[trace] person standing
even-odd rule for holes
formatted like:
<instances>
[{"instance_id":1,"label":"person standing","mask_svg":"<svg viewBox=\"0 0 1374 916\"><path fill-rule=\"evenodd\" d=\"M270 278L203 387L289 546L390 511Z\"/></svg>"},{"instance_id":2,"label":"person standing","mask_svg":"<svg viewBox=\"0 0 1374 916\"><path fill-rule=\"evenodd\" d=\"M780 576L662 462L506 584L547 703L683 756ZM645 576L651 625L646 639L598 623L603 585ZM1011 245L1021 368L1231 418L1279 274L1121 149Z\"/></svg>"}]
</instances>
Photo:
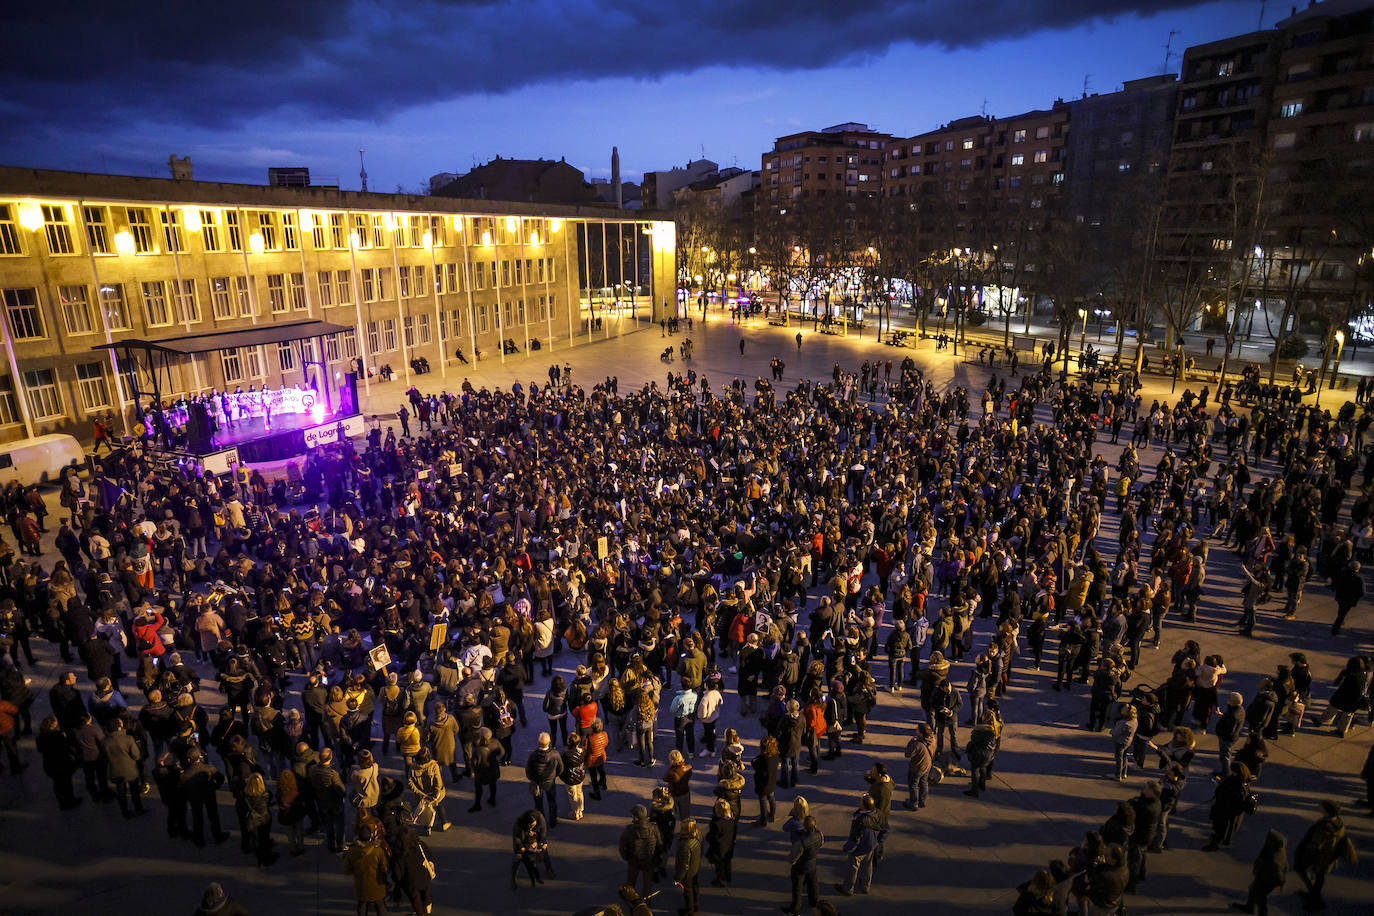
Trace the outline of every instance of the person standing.
<instances>
[{"instance_id":1,"label":"person standing","mask_svg":"<svg viewBox=\"0 0 1374 916\"><path fill-rule=\"evenodd\" d=\"M557 781L563 771L563 763L561 757L552 749L552 739L548 731L539 735L536 750L531 753L526 762L525 771L536 806L544 812L550 830L555 829L558 823L558 809L555 791Z\"/></svg>"},{"instance_id":2,"label":"person standing","mask_svg":"<svg viewBox=\"0 0 1374 916\"><path fill-rule=\"evenodd\" d=\"M480 811L482 807L481 801L483 789L487 789L488 805L494 807L496 803L495 795L505 751L500 743L494 738L491 729L483 727L479 730L477 743L473 747L469 760L474 784L474 804L468 809L470 813Z\"/></svg>"},{"instance_id":3,"label":"person standing","mask_svg":"<svg viewBox=\"0 0 1374 916\"><path fill-rule=\"evenodd\" d=\"M333 754L331 748L325 748L319 752L318 760L307 771L314 801L324 826L327 847L331 853L341 853L344 848L344 802L347 791L340 773L333 766Z\"/></svg>"},{"instance_id":4,"label":"person standing","mask_svg":"<svg viewBox=\"0 0 1374 916\"><path fill-rule=\"evenodd\" d=\"M918 722L916 726L916 734L909 741L904 752L908 765L907 777L908 799L902 804L909 810L924 809L928 795L929 779L935 755L936 744L935 735L925 722Z\"/></svg>"},{"instance_id":5,"label":"person standing","mask_svg":"<svg viewBox=\"0 0 1374 916\"><path fill-rule=\"evenodd\" d=\"M643 877L643 889L640 896L647 897L651 892L661 841L659 831L649 820L647 809L642 805L635 805L631 810L631 823L624 828L619 839L619 854L627 864L626 885L633 888L638 878Z\"/></svg>"},{"instance_id":6,"label":"person standing","mask_svg":"<svg viewBox=\"0 0 1374 916\"><path fill-rule=\"evenodd\" d=\"M443 804L447 792L439 764L432 756L427 748L422 747L415 755L407 774L408 787L417 799L413 820L417 829L427 832L432 828L442 832L449 829L450 822Z\"/></svg>"},{"instance_id":7,"label":"person standing","mask_svg":"<svg viewBox=\"0 0 1374 916\"><path fill-rule=\"evenodd\" d=\"M760 743L760 753L752 759L751 766L754 772L754 790L759 801L759 815L756 825L762 828L775 819L775 794L778 782L777 778L780 760L777 740L771 736L765 736Z\"/></svg>"},{"instance_id":8,"label":"person standing","mask_svg":"<svg viewBox=\"0 0 1374 916\"><path fill-rule=\"evenodd\" d=\"M568 736L567 744L561 756L562 763L560 777L567 790L569 805L569 815L572 820L581 820L584 815L584 794L583 785L587 778L586 756L582 738L577 732Z\"/></svg>"},{"instance_id":9,"label":"person standing","mask_svg":"<svg viewBox=\"0 0 1374 916\"><path fill-rule=\"evenodd\" d=\"M1268 916L1268 896L1285 885L1288 869L1288 861L1285 837L1276 831L1270 829L1263 846L1252 866L1252 878L1244 903L1231 903L1231 907L1242 912Z\"/></svg>"},{"instance_id":10,"label":"person standing","mask_svg":"<svg viewBox=\"0 0 1374 916\"><path fill-rule=\"evenodd\" d=\"M76 752L71 740L62 730L56 715L50 715L41 722L36 740L38 751L43 763L44 773L52 780L54 794L58 801L60 810L71 810L84 800L75 795L72 780L77 768Z\"/></svg>"},{"instance_id":11,"label":"person standing","mask_svg":"<svg viewBox=\"0 0 1374 916\"><path fill-rule=\"evenodd\" d=\"M1240 735L1245 723L1244 698L1239 692L1232 692L1228 697L1226 710L1218 720L1215 729L1218 745L1218 767L1214 774L1218 779L1230 772L1234 746Z\"/></svg>"},{"instance_id":12,"label":"person standing","mask_svg":"<svg viewBox=\"0 0 1374 916\"><path fill-rule=\"evenodd\" d=\"M804 887L809 905L814 911L818 903L818 864L820 852L824 845L824 837L814 816L807 814L804 819L793 846L789 868L791 884L791 901L782 911L792 916L800 916L801 893Z\"/></svg>"},{"instance_id":13,"label":"person standing","mask_svg":"<svg viewBox=\"0 0 1374 916\"><path fill-rule=\"evenodd\" d=\"M1332 635L1339 635L1346 618L1353 607L1364 597L1365 587L1359 562L1352 560L1336 572L1332 579L1332 587L1337 605L1337 613L1331 629Z\"/></svg>"},{"instance_id":14,"label":"person standing","mask_svg":"<svg viewBox=\"0 0 1374 916\"><path fill-rule=\"evenodd\" d=\"M188 754L188 767L181 777L181 785L191 809L192 819L192 840L198 848L205 845L204 828L207 818L210 824L212 838L217 845L228 839L230 834L221 828L216 792L224 783L224 775L206 760L204 752L194 747Z\"/></svg>"},{"instance_id":15,"label":"person standing","mask_svg":"<svg viewBox=\"0 0 1374 916\"><path fill-rule=\"evenodd\" d=\"M732 866L738 823L731 805L724 799L716 799L706 841L706 860L715 866L715 876L710 885L716 887L729 886L732 882Z\"/></svg>"},{"instance_id":16,"label":"person standing","mask_svg":"<svg viewBox=\"0 0 1374 916\"><path fill-rule=\"evenodd\" d=\"M387 890L385 877L390 869L390 856L383 842L383 831L380 823L368 814L359 819L356 841L349 846L344 855L343 871L353 877L358 916L368 916L372 914L387 916L385 901Z\"/></svg>"},{"instance_id":17,"label":"person standing","mask_svg":"<svg viewBox=\"0 0 1374 916\"><path fill-rule=\"evenodd\" d=\"M1235 762L1229 775L1220 782L1215 790L1210 812L1212 831L1208 844L1203 847L1203 851L1214 851L1224 845L1229 846L1246 813L1250 813L1250 799L1251 773L1244 763Z\"/></svg>"},{"instance_id":18,"label":"person standing","mask_svg":"<svg viewBox=\"0 0 1374 916\"><path fill-rule=\"evenodd\" d=\"M701 856L701 844L698 825L695 819L689 817L682 821L676 849L675 866L675 882L683 894L684 906L678 910L680 916L695 916L699 907L699 875Z\"/></svg>"},{"instance_id":19,"label":"person standing","mask_svg":"<svg viewBox=\"0 0 1374 916\"><path fill-rule=\"evenodd\" d=\"M123 816L129 818L146 813L142 802L143 788L141 774L142 755L136 741L127 734L122 719L114 717L107 727L108 735L102 740L102 751L105 756L109 780L114 784L116 796Z\"/></svg>"},{"instance_id":20,"label":"person standing","mask_svg":"<svg viewBox=\"0 0 1374 916\"><path fill-rule=\"evenodd\" d=\"M1328 800L1320 804L1321 817L1308 829L1295 851L1294 865L1305 886L1306 905L1311 909L1321 909L1325 907L1322 892L1326 876L1339 860L1343 859L1353 865L1357 860L1356 849L1345 831L1338 804Z\"/></svg>"}]
</instances>

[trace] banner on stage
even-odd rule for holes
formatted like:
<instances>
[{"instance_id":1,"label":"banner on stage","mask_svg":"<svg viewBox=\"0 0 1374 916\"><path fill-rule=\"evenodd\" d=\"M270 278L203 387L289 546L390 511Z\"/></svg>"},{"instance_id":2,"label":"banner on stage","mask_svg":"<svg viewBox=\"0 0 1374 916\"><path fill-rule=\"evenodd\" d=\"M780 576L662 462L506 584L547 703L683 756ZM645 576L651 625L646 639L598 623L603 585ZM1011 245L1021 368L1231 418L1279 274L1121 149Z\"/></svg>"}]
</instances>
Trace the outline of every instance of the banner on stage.
<instances>
[{"instance_id":1,"label":"banner on stage","mask_svg":"<svg viewBox=\"0 0 1374 916\"><path fill-rule=\"evenodd\" d=\"M318 426L309 428L304 431L305 446L309 448L332 444L339 440L338 428L342 425L346 436L351 438L362 434L364 427L362 415L355 415Z\"/></svg>"}]
</instances>

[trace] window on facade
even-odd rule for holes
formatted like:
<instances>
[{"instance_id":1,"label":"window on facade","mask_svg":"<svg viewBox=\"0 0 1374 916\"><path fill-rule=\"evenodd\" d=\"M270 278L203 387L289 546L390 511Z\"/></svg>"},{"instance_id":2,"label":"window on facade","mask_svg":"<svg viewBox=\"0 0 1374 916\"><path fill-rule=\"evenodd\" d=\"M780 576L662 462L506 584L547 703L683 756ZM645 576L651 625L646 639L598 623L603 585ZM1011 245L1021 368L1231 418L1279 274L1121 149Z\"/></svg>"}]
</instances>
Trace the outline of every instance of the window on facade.
<instances>
[{"instance_id":1,"label":"window on facade","mask_svg":"<svg viewBox=\"0 0 1374 916\"><path fill-rule=\"evenodd\" d=\"M379 326L377 322L369 322L367 326L367 340L369 353L375 354L381 351L380 331Z\"/></svg>"},{"instance_id":2,"label":"window on facade","mask_svg":"<svg viewBox=\"0 0 1374 916\"><path fill-rule=\"evenodd\" d=\"M171 323L170 313L167 305L164 281L144 281L141 285L145 314L145 323L150 327L166 326Z\"/></svg>"},{"instance_id":3,"label":"window on facade","mask_svg":"<svg viewBox=\"0 0 1374 916\"><path fill-rule=\"evenodd\" d=\"M42 205L45 231L49 252L54 255L64 255L76 253L66 207L61 205Z\"/></svg>"},{"instance_id":4,"label":"window on facade","mask_svg":"<svg viewBox=\"0 0 1374 916\"><path fill-rule=\"evenodd\" d=\"M501 263L501 286L504 287L511 285L511 279L510 262L504 259Z\"/></svg>"},{"instance_id":5,"label":"window on facade","mask_svg":"<svg viewBox=\"0 0 1374 916\"><path fill-rule=\"evenodd\" d=\"M1019 153L1011 155L1011 166L1021 166L1024 162L1024 155Z\"/></svg>"},{"instance_id":6,"label":"window on facade","mask_svg":"<svg viewBox=\"0 0 1374 916\"><path fill-rule=\"evenodd\" d=\"M411 268L407 265L401 265L398 272L399 294L402 298L411 298Z\"/></svg>"},{"instance_id":7,"label":"window on facade","mask_svg":"<svg viewBox=\"0 0 1374 916\"><path fill-rule=\"evenodd\" d=\"M266 278L270 311L274 313L286 312L287 308L285 289L285 279L283 274L268 274Z\"/></svg>"},{"instance_id":8,"label":"window on facade","mask_svg":"<svg viewBox=\"0 0 1374 916\"><path fill-rule=\"evenodd\" d=\"M472 288L476 290L480 290L484 288L484 278L485 270L484 265L479 263L474 266L474 272Z\"/></svg>"},{"instance_id":9,"label":"window on facade","mask_svg":"<svg viewBox=\"0 0 1374 916\"><path fill-rule=\"evenodd\" d=\"M87 287L83 285L58 286L58 296L65 329L68 335L81 335L93 333L94 329L91 313Z\"/></svg>"},{"instance_id":10,"label":"window on facade","mask_svg":"<svg viewBox=\"0 0 1374 916\"><path fill-rule=\"evenodd\" d=\"M1013 131L1013 143L1021 143L1026 141L1027 135L1027 131L1024 129L1017 129Z\"/></svg>"},{"instance_id":11,"label":"window on facade","mask_svg":"<svg viewBox=\"0 0 1374 916\"><path fill-rule=\"evenodd\" d=\"M1035 135L1035 139L1047 139L1050 135L1050 128L1047 126L1041 126L1036 128Z\"/></svg>"},{"instance_id":12,"label":"window on facade","mask_svg":"<svg viewBox=\"0 0 1374 916\"><path fill-rule=\"evenodd\" d=\"M1215 77L1228 77L1234 74L1235 68L1235 62L1233 59L1220 62L1216 65Z\"/></svg>"},{"instance_id":13,"label":"window on facade","mask_svg":"<svg viewBox=\"0 0 1374 916\"><path fill-rule=\"evenodd\" d=\"M0 204L0 255L19 255L23 253L19 228L15 218L15 208L9 204Z\"/></svg>"},{"instance_id":14,"label":"window on facade","mask_svg":"<svg viewBox=\"0 0 1374 916\"><path fill-rule=\"evenodd\" d=\"M428 314L423 314L418 317L418 336L420 345L429 345L432 341L432 331L430 317Z\"/></svg>"},{"instance_id":15,"label":"window on facade","mask_svg":"<svg viewBox=\"0 0 1374 916\"><path fill-rule=\"evenodd\" d=\"M265 250L277 250L278 244L275 214L269 211L258 211L257 216L258 229Z\"/></svg>"},{"instance_id":16,"label":"window on facade","mask_svg":"<svg viewBox=\"0 0 1374 916\"><path fill-rule=\"evenodd\" d=\"M246 275L235 278L240 317L252 317L254 313L254 303L251 288L251 278Z\"/></svg>"},{"instance_id":17,"label":"window on facade","mask_svg":"<svg viewBox=\"0 0 1374 916\"><path fill-rule=\"evenodd\" d=\"M1374 122L1365 122L1367 123L1355 124L1353 131L1353 140L1358 143L1374 141Z\"/></svg>"},{"instance_id":18,"label":"window on facade","mask_svg":"<svg viewBox=\"0 0 1374 916\"><path fill-rule=\"evenodd\" d=\"M1281 133L1276 133L1273 138L1273 149L1290 149L1294 147L1296 143L1296 133L1292 132L1285 132Z\"/></svg>"},{"instance_id":19,"label":"window on facade","mask_svg":"<svg viewBox=\"0 0 1374 916\"><path fill-rule=\"evenodd\" d=\"M415 339L414 316L404 316L402 325L405 344L407 348L413 348L415 345Z\"/></svg>"},{"instance_id":20,"label":"window on facade","mask_svg":"<svg viewBox=\"0 0 1374 916\"><path fill-rule=\"evenodd\" d=\"M385 220L383 214L372 214L371 218L372 230L372 239L373 247L380 248L386 247L386 237Z\"/></svg>"},{"instance_id":21,"label":"window on facade","mask_svg":"<svg viewBox=\"0 0 1374 916\"><path fill-rule=\"evenodd\" d=\"M200 210L202 243L205 252L217 252L221 250L220 232L215 210Z\"/></svg>"},{"instance_id":22,"label":"window on facade","mask_svg":"<svg viewBox=\"0 0 1374 916\"><path fill-rule=\"evenodd\" d=\"M429 217L429 230L431 234L431 243L434 248L446 247L446 224L443 217Z\"/></svg>"},{"instance_id":23,"label":"window on facade","mask_svg":"<svg viewBox=\"0 0 1374 916\"><path fill-rule=\"evenodd\" d=\"M333 304L333 271L319 271L317 275L317 293L321 308L330 308Z\"/></svg>"},{"instance_id":24,"label":"window on facade","mask_svg":"<svg viewBox=\"0 0 1374 916\"><path fill-rule=\"evenodd\" d=\"M33 288L3 289L3 297L12 338L17 340L40 339L46 336L37 291Z\"/></svg>"},{"instance_id":25,"label":"window on facade","mask_svg":"<svg viewBox=\"0 0 1374 916\"><path fill-rule=\"evenodd\" d=\"M32 417L37 420L43 420L61 417L63 413L62 406L55 370L51 369L36 369L23 372L23 378Z\"/></svg>"},{"instance_id":26,"label":"window on facade","mask_svg":"<svg viewBox=\"0 0 1374 916\"><path fill-rule=\"evenodd\" d=\"M304 277L303 273L297 272L286 275L288 298L291 308L297 311L305 311L308 307Z\"/></svg>"},{"instance_id":27,"label":"window on facade","mask_svg":"<svg viewBox=\"0 0 1374 916\"><path fill-rule=\"evenodd\" d=\"M1294 100L1283 104L1280 109L1280 117L1286 118L1301 115L1303 111L1303 102Z\"/></svg>"},{"instance_id":28,"label":"window on facade","mask_svg":"<svg viewBox=\"0 0 1374 916\"><path fill-rule=\"evenodd\" d=\"M478 306L478 332L484 334L488 332L489 323L488 312L488 308L485 304Z\"/></svg>"},{"instance_id":29,"label":"window on facade","mask_svg":"<svg viewBox=\"0 0 1374 916\"><path fill-rule=\"evenodd\" d=\"M351 280L351 273L347 270L339 270L335 272L335 286L337 303L341 306L349 305L353 304L353 294Z\"/></svg>"},{"instance_id":30,"label":"window on facade","mask_svg":"<svg viewBox=\"0 0 1374 916\"><path fill-rule=\"evenodd\" d=\"M99 292L100 305L105 314L105 318L111 330L132 330L132 319L125 300L123 283L110 283L101 286Z\"/></svg>"},{"instance_id":31,"label":"window on facade","mask_svg":"<svg viewBox=\"0 0 1374 916\"><path fill-rule=\"evenodd\" d=\"M90 247L93 253L100 254L110 254L111 250L109 229L107 212L106 208L98 206L85 206L83 210L83 216L86 226L86 233ZM0 253L5 253L3 249L3 239L0 239ZM0 236L4 230L0 228Z\"/></svg>"},{"instance_id":32,"label":"window on facade","mask_svg":"<svg viewBox=\"0 0 1374 916\"><path fill-rule=\"evenodd\" d=\"M339 213L330 213L329 218L330 235L333 249L346 249L348 245L345 218L347 214Z\"/></svg>"},{"instance_id":33,"label":"window on facade","mask_svg":"<svg viewBox=\"0 0 1374 916\"><path fill-rule=\"evenodd\" d=\"M325 341L325 357L327 362L337 362L340 358L340 348L339 341L340 333L337 332L326 336Z\"/></svg>"},{"instance_id":34,"label":"window on facade","mask_svg":"<svg viewBox=\"0 0 1374 916\"><path fill-rule=\"evenodd\" d=\"M0 377L0 425L10 426L20 424L22 420L11 379L7 377Z\"/></svg>"},{"instance_id":35,"label":"window on facade","mask_svg":"<svg viewBox=\"0 0 1374 916\"><path fill-rule=\"evenodd\" d=\"M77 364L76 368L78 392L84 411L88 413L106 409L112 405L104 365L98 362Z\"/></svg>"},{"instance_id":36,"label":"window on facade","mask_svg":"<svg viewBox=\"0 0 1374 916\"><path fill-rule=\"evenodd\" d=\"M294 347L292 342L279 342L277 346L277 352L279 368L283 372L292 371L295 367L295 354Z\"/></svg>"},{"instance_id":37,"label":"window on facade","mask_svg":"<svg viewBox=\"0 0 1374 916\"><path fill-rule=\"evenodd\" d=\"M198 323L200 319L198 303L196 296L195 281L190 279L180 281L172 280L171 285L175 294L176 318L177 323Z\"/></svg>"},{"instance_id":38,"label":"window on facade","mask_svg":"<svg viewBox=\"0 0 1374 916\"><path fill-rule=\"evenodd\" d=\"M154 245L150 212L147 208L135 208L131 207L126 209L129 231L133 240L136 253L149 253L154 251Z\"/></svg>"},{"instance_id":39,"label":"window on facade","mask_svg":"<svg viewBox=\"0 0 1374 916\"><path fill-rule=\"evenodd\" d=\"M391 285L390 280L392 269L384 266L376 271L377 277L377 294L379 299L384 300L389 298L387 290Z\"/></svg>"},{"instance_id":40,"label":"window on facade","mask_svg":"<svg viewBox=\"0 0 1374 916\"><path fill-rule=\"evenodd\" d=\"M185 250L180 210L163 210L158 212L163 230L164 244L164 252L181 252Z\"/></svg>"},{"instance_id":41,"label":"window on facade","mask_svg":"<svg viewBox=\"0 0 1374 916\"><path fill-rule=\"evenodd\" d=\"M356 359L359 354L359 339L357 329L339 332L339 337L345 359Z\"/></svg>"},{"instance_id":42,"label":"window on facade","mask_svg":"<svg viewBox=\"0 0 1374 916\"><path fill-rule=\"evenodd\" d=\"M242 381L244 377L239 348L231 348L221 351L221 360L223 377L227 385Z\"/></svg>"},{"instance_id":43,"label":"window on facade","mask_svg":"<svg viewBox=\"0 0 1374 916\"><path fill-rule=\"evenodd\" d=\"M218 320L231 319L233 315L233 299L229 277L212 277L209 281L213 317Z\"/></svg>"},{"instance_id":44,"label":"window on facade","mask_svg":"<svg viewBox=\"0 0 1374 916\"><path fill-rule=\"evenodd\" d=\"M370 222L367 216L363 214L353 214L353 229L357 247L362 248L371 248L371 243Z\"/></svg>"},{"instance_id":45,"label":"window on facade","mask_svg":"<svg viewBox=\"0 0 1374 916\"><path fill-rule=\"evenodd\" d=\"M417 215L409 216L409 229L410 243L411 247L421 247L423 243L423 231L421 221L421 217Z\"/></svg>"},{"instance_id":46,"label":"window on facade","mask_svg":"<svg viewBox=\"0 0 1374 916\"><path fill-rule=\"evenodd\" d=\"M283 237L283 245L285 250L299 250L299 237L297 229L297 220L295 212L283 212L281 216Z\"/></svg>"},{"instance_id":47,"label":"window on facade","mask_svg":"<svg viewBox=\"0 0 1374 916\"><path fill-rule=\"evenodd\" d=\"M1039 150L1034 153L1034 162L1039 163L1044 163L1048 161L1048 151L1044 150Z\"/></svg>"},{"instance_id":48,"label":"window on facade","mask_svg":"<svg viewBox=\"0 0 1374 916\"><path fill-rule=\"evenodd\" d=\"M395 319L388 319L382 321L382 338L383 348L387 351L393 351L397 349L397 329Z\"/></svg>"},{"instance_id":49,"label":"window on facade","mask_svg":"<svg viewBox=\"0 0 1374 916\"><path fill-rule=\"evenodd\" d=\"M413 270L414 280L413 295L417 297L423 296L428 293L426 286L426 269L424 265L414 265Z\"/></svg>"},{"instance_id":50,"label":"window on facade","mask_svg":"<svg viewBox=\"0 0 1374 916\"><path fill-rule=\"evenodd\" d=\"M245 367L249 376L255 378L262 378L265 376L262 347L261 346L244 347L245 363Z\"/></svg>"},{"instance_id":51,"label":"window on facade","mask_svg":"<svg viewBox=\"0 0 1374 916\"><path fill-rule=\"evenodd\" d=\"M313 247L317 250L324 250L328 248L328 229L325 223L323 215L316 214L313 221L312 230L312 241Z\"/></svg>"},{"instance_id":52,"label":"window on facade","mask_svg":"<svg viewBox=\"0 0 1374 916\"><path fill-rule=\"evenodd\" d=\"M243 245L240 213L235 210L225 211L225 222L227 233L229 250L238 252L243 250Z\"/></svg>"},{"instance_id":53,"label":"window on facade","mask_svg":"<svg viewBox=\"0 0 1374 916\"><path fill-rule=\"evenodd\" d=\"M374 269L370 268L362 268L360 272L362 298L363 302L372 302L377 300Z\"/></svg>"}]
</instances>

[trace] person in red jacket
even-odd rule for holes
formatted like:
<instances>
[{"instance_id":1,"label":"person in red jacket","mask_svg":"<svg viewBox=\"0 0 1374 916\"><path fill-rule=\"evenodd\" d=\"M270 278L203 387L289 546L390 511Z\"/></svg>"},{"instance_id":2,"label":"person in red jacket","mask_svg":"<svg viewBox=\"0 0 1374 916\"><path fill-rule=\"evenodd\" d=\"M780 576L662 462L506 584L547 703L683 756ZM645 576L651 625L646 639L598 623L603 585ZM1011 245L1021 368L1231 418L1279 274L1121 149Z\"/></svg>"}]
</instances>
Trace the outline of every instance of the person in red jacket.
<instances>
[{"instance_id":1,"label":"person in red jacket","mask_svg":"<svg viewBox=\"0 0 1374 916\"><path fill-rule=\"evenodd\" d=\"M135 643L140 656L150 656L157 660L167 651L158 631L165 625L165 619L159 611L147 607L137 616L133 628Z\"/></svg>"},{"instance_id":2,"label":"person in red jacket","mask_svg":"<svg viewBox=\"0 0 1374 916\"><path fill-rule=\"evenodd\" d=\"M7 757L11 772L17 774L26 769L27 765L19 759L17 745L17 731L16 718L19 713L19 708L7 700L0 700L0 742L3 746Z\"/></svg>"}]
</instances>

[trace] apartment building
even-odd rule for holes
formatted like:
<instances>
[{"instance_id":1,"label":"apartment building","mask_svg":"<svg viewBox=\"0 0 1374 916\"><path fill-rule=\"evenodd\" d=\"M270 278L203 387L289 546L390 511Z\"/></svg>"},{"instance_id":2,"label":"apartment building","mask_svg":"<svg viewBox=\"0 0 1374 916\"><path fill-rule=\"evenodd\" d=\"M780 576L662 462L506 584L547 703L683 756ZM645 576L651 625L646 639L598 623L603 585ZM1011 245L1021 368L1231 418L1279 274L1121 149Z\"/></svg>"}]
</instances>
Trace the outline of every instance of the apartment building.
<instances>
[{"instance_id":1,"label":"apartment building","mask_svg":"<svg viewBox=\"0 0 1374 916\"><path fill-rule=\"evenodd\" d=\"M879 197L882 178L883 152L892 136L872 130L865 124L851 122L832 126L819 131L806 131L777 138L772 150L763 154L761 169L761 203L785 209L789 202L821 198L851 199Z\"/></svg>"},{"instance_id":2,"label":"apartment building","mask_svg":"<svg viewBox=\"0 0 1374 916\"><path fill-rule=\"evenodd\" d=\"M151 339L315 318L349 326L306 355L336 371L349 371L359 358L370 371L385 365L408 377L412 360L424 356L438 377L448 373L456 347L499 359L499 341L511 337L524 352L533 338L553 348L584 332L589 276L601 285L615 279L620 300L633 298L640 318L655 318L661 303L673 301L675 231L672 222L620 219L605 209L130 177L0 167L0 280L6 351L0 367L0 441L49 432L87 433L90 415L119 410L125 388L105 344L127 338ZM299 349L273 345L189 356L170 368L161 389L170 395L254 384L275 386L300 382ZM607 266L606 248L622 251L620 263Z\"/></svg>"}]
</instances>

